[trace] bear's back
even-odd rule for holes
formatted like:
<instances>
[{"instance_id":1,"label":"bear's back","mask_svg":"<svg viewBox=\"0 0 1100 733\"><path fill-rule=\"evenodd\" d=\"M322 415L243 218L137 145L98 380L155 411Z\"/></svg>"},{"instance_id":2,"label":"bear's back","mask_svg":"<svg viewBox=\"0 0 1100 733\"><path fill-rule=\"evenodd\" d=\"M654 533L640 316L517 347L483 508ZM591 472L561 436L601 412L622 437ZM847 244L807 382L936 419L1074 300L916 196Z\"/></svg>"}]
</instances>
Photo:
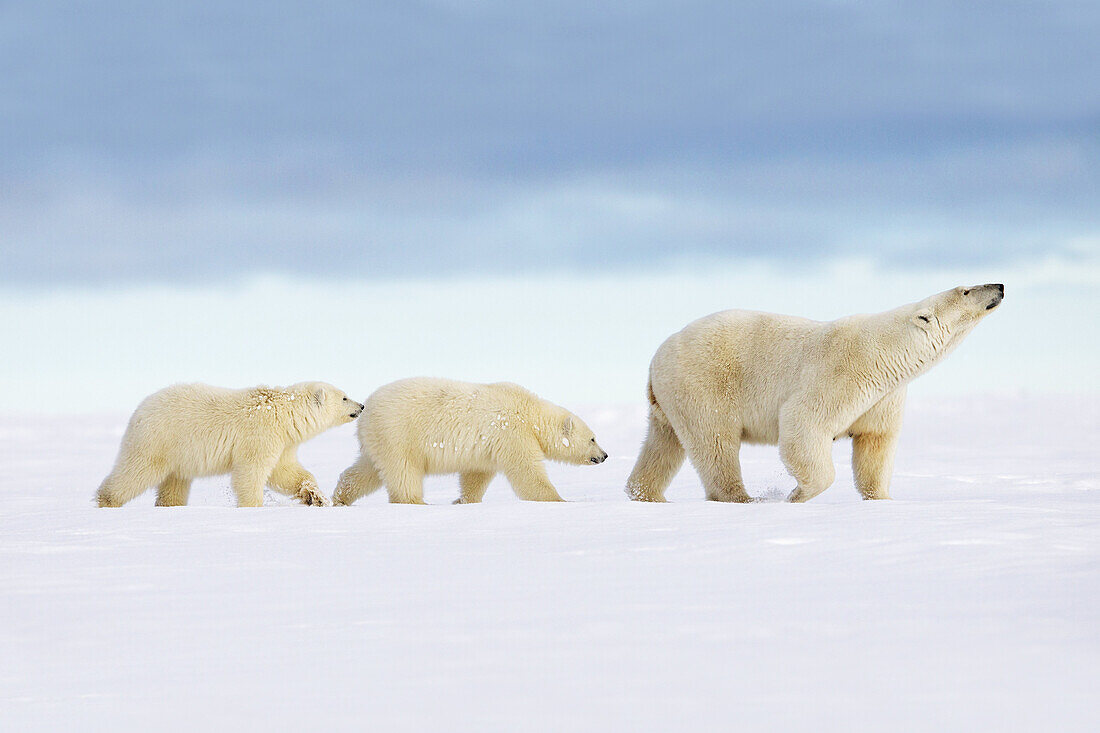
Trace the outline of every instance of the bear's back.
<instances>
[{"instance_id":1,"label":"bear's back","mask_svg":"<svg viewBox=\"0 0 1100 733\"><path fill-rule=\"evenodd\" d=\"M410 378L384 385L368 398L358 429L361 445L372 453L401 453L424 463L429 473L485 468L491 465L499 448L528 430L527 416L533 396L529 391L513 383L479 384L439 378Z\"/></svg>"},{"instance_id":2,"label":"bear's back","mask_svg":"<svg viewBox=\"0 0 1100 733\"><path fill-rule=\"evenodd\" d=\"M658 399L669 399L674 393L707 395L712 399L743 404L766 402L765 412L782 401L799 380L807 350L813 350L826 331L828 324L798 317L747 310L728 310L709 315L692 322L666 340L657 351L651 365L651 381Z\"/></svg>"}]
</instances>

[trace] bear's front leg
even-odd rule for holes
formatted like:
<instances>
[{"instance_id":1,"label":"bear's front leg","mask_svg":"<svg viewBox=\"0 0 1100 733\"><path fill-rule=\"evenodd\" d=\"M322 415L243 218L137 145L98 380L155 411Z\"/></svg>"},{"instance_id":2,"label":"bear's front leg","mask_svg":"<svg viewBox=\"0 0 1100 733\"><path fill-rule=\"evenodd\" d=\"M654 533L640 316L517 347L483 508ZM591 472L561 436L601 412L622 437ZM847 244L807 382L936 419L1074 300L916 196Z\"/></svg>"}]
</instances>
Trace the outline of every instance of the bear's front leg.
<instances>
[{"instance_id":1,"label":"bear's front leg","mask_svg":"<svg viewBox=\"0 0 1100 733\"><path fill-rule=\"evenodd\" d=\"M494 474L490 472L467 471L460 474L460 497L452 503L457 504L480 503Z\"/></svg>"},{"instance_id":2,"label":"bear's front leg","mask_svg":"<svg viewBox=\"0 0 1100 733\"><path fill-rule=\"evenodd\" d=\"M904 387L886 396L857 419L848 431L853 438L852 467L856 488L865 500L890 499L889 488L897 444L902 424L906 392Z\"/></svg>"},{"instance_id":3,"label":"bear's front leg","mask_svg":"<svg viewBox=\"0 0 1100 733\"><path fill-rule=\"evenodd\" d=\"M852 459L853 473L856 487L864 500L879 500L890 499L889 488L898 438L898 433L886 434L864 433L854 435Z\"/></svg>"},{"instance_id":4,"label":"bear's front leg","mask_svg":"<svg viewBox=\"0 0 1100 733\"><path fill-rule=\"evenodd\" d=\"M297 498L302 504L316 506L330 506L328 498L321 493L317 482L314 476L306 470L297 462L296 455L290 453L283 456L275 467L268 481L269 486L281 493Z\"/></svg>"},{"instance_id":5,"label":"bear's front leg","mask_svg":"<svg viewBox=\"0 0 1100 733\"><path fill-rule=\"evenodd\" d=\"M780 452L781 458L788 471L797 480L797 488L788 496L788 501L797 503L808 501L822 492L832 484L835 478L835 469L831 457L832 437L816 435L808 431L793 431L780 435Z\"/></svg>"},{"instance_id":6,"label":"bear's front leg","mask_svg":"<svg viewBox=\"0 0 1100 733\"><path fill-rule=\"evenodd\" d=\"M259 507L263 505L263 487L277 460L273 459L263 463L244 463L233 465L231 473L231 485L236 496L239 507Z\"/></svg>"},{"instance_id":7,"label":"bear's front leg","mask_svg":"<svg viewBox=\"0 0 1100 733\"><path fill-rule=\"evenodd\" d=\"M550 481L541 462L534 462L510 467L505 470L505 474L511 484L516 495L523 500L538 501L564 501Z\"/></svg>"}]
</instances>

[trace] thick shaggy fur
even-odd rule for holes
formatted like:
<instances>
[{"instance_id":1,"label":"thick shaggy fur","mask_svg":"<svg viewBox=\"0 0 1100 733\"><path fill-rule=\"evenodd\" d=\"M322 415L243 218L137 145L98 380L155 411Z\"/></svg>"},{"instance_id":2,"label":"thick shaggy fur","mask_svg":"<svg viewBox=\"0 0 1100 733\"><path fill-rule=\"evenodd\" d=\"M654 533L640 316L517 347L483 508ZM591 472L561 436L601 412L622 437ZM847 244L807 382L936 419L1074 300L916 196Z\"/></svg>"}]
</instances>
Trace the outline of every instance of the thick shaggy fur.
<instances>
[{"instance_id":1,"label":"thick shaggy fur","mask_svg":"<svg viewBox=\"0 0 1100 733\"><path fill-rule=\"evenodd\" d=\"M186 505L192 479L229 473L239 506L262 506L264 483L280 492L297 498L305 504L324 505L328 500L321 494L315 478L299 464L296 454L298 445L328 429L355 420L363 406L347 397L345 393L329 384L310 381L285 388L261 387L246 389L226 389L203 384L181 384L165 388L146 398L131 417L114 468L98 489L97 500L100 507L119 507L152 486L157 486L157 506Z\"/></svg>"},{"instance_id":2,"label":"thick shaggy fur","mask_svg":"<svg viewBox=\"0 0 1100 733\"><path fill-rule=\"evenodd\" d=\"M504 473L521 500L562 501L548 478L542 460L547 459L577 464L602 463L607 456L586 424L567 410L542 399L518 385L509 383L475 384L435 378L411 378L385 385L368 398L357 426L362 455L341 475L332 500L335 505L347 505L385 485L391 502L423 504L423 476L431 474L459 473L461 494L455 503L479 503L494 474Z\"/></svg>"},{"instance_id":3,"label":"thick shaggy fur","mask_svg":"<svg viewBox=\"0 0 1100 733\"><path fill-rule=\"evenodd\" d=\"M907 384L947 355L1003 298L1003 284L956 288L881 314L852 316L828 323L793 317L737 310L715 313L692 323L662 343L651 362L648 395L651 406L647 438L627 484L627 493L634 500L664 501L664 491L687 455L700 476L709 500L750 502L742 481L738 454L741 443L778 444L784 465L798 483L789 500L808 501L831 485L835 476L830 443L840 437L852 437L855 485L865 499L887 499L895 449L901 424Z\"/></svg>"}]
</instances>

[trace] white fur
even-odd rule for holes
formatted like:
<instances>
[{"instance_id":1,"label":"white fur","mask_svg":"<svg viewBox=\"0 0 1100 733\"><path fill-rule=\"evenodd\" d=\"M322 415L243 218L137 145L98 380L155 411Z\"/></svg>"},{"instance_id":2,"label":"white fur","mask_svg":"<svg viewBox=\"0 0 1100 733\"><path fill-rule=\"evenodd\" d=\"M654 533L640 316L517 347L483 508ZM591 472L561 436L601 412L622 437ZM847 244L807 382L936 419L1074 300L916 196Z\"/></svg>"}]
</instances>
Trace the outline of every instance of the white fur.
<instances>
[{"instance_id":1,"label":"white fur","mask_svg":"<svg viewBox=\"0 0 1100 733\"><path fill-rule=\"evenodd\" d=\"M431 474L460 473L461 496L455 503L479 503L493 475L504 472L518 497L529 500L562 501L541 463L545 459L581 464L602 462L608 455L599 447L591 430L578 417L513 383L475 384L435 378L411 378L385 385L369 397L357 426L362 455L341 476L332 500L335 505L348 504L386 484L390 502L423 504L423 476Z\"/></svg>"},{"instance_id":2,"label":"white fur","mask_svg":"<svg viewBox=\"0 0 1100 733\"><path fill-rule=\"evenodd\" d=\"M1004 296L1000 284L950 290L884 313L852 316L827 323L758 312L731 310L701 318L665 340L651 362L649 392L651 406L647 438L627 484L627 494L635 500L664 501L664 491L687 455L702 479L708 500L749 501L741 476L738 454L741 443L778 444L783 462L798 484L789 500L805 502L831 485L835 476L830 443L839 437L853 437L853 469L857 488L865 499L886 499L904 404L906 385L947 355Z\"/></svg>"},{"instance_id":3,"label":"white fur","mask_svg":"<svg viewBox=\"0 0 1100 733\"><path fill-rule=\"evenodd\" d=\"M157 486L157 506L186 505L191 482L195 478L230 473L239 506L261 506L265 482L280 493L295 496L305 504L327 504L314 477L299 464L296 454L298 445L330 428L352 421L363 407L331 384L308 382L285 388L267 387L228 389L202 384L182 384L169 387L148 396L135 411L124 434L116 464L97 491L98 506L121 506L152 486Z\"/></svg>"}]
</instances>

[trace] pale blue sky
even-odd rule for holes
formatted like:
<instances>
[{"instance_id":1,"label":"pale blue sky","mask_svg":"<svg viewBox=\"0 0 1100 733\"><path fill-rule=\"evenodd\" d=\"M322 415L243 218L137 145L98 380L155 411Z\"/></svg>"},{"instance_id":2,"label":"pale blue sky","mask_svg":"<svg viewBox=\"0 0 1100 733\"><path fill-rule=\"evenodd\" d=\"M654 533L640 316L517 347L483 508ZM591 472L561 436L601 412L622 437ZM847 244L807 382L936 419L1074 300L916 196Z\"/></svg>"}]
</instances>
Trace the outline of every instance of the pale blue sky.
<instances>
[{"instance_id":1,"label":"pale blue sky","mask_svg":"<svg viewBox=\"0 0 1100 733\"><path fill-rule=\"evenodd\" d=\"M648 357L667 334L706 312L736 306L824 318L889 308L962 283L1006 282L1007 302L949 361L915 385L913 394L1098 390L1095 315L1100 309L1100 13L1096 2L861 2L786 0L759 2L265 2L40 2L0 2L0 340L10 351L0 363L0 411L129 410L145 394L170 382L197 380L233 385L327 379L363 396L386 380L416 374L519 381L564 403L641 400Z\"/></svg>"},{"instance_id":2,"label":"pale blue sky","mask_svg":"<svg viewBox=\"0 0 1100 733\"><path fill-rule=\"evenodd\" d=\"M829 320L853 313L885 310L955 285L991 279L1006 282L1006 300L943 362L911 385L912 399L935 399L946 395L1088 393L1100 391L1095 365L1100 358L1095 322L1100 295L1100 268L990 266L887 274L865 264L849 263L791 273L779 265L739 265L644 274L589 275L573 274L388 281L379 279L337 281L274 277L253 279L236 287L209 286L181 288L152 285L126 288L0 293L0 342L8 345L7 359L0 359L0 412L54 413L94 411L129 412L144 395L173 382L200 381L231 386L325 379L362 398L387 381L414 375L443 376L477 381L516 381L553 400L572 405L643 404L649 360L663 339L699 316L734 306Z\"/></svg>"},{"instance_id":3,"label":"pale blue sky","mask_svg":"<svg viewBox=\"0 0 1100 733\"><path fill-rule=\"evenodd\" d=\"M1096 259L1100 234L1100 48L1100 6L1092 2L677 2L565 3L461 2L359 3L126 2L0 3L0 287L113 286L146 282L200 284L263 273L376 278L487 273L614 272L755 258L804 266L855 256L902 268Z\"/></svg>"}]
</instances>

